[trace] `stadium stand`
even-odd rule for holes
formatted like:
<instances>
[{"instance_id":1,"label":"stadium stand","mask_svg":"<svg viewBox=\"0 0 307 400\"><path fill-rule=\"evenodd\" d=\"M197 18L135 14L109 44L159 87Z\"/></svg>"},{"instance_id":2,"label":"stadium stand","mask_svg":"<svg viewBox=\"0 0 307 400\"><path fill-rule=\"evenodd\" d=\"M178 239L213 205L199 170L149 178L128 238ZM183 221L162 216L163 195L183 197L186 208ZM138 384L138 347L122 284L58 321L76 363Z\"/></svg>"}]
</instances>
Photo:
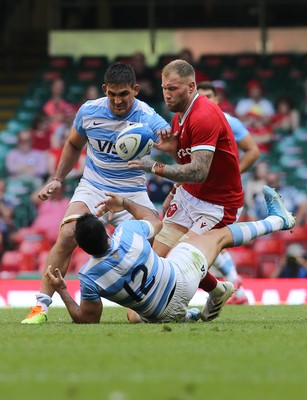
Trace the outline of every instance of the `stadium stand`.
<instances>
[{"instance_id":1,"label":"stadium stand","mask_svg":"<svg viewBox=\"0 0 307 400\"><path fill-rule=\"evenodd\" d=\"M32 190L31 185L18 181L12 182L7 177L5 162L7 152L16 146L17 136L20 130L31 127L43 104L50 95L50 81L60 77L64 79L67 89L67 100L76 105L80 105L85 88L92 84L101 86L104 72L109 64L114 61L131 62L132 55L119 55L112 61L106 55L94 56L83 56L76 60L69 56L45 56L40 58L31 56L28 60L24 57L21 61L21 68L15 72L16 82L7 84L1 80L0 95L0 176L7 179L7 193L15 202L15 213L14 218L16 232L28 226L33 219L33 208L29 200ZM260 80L265 89L265 93L273 102L281 93L290 92L297 105L303 102L304 94L304 83L307 78L307 54L284 53L261 55L257 53L243 53L241 54L202 54L196 64L211 80L218 79L224 80L227 85L229 98L234 104L245 95L245 85L251 78ZM292 232L283 232L265 240L258 239L254 246L231 250L240 274L244 277L265 277L270 276L288 243L303 243L307 252L307 220L303 226L297 226ZM307 194L307 123L303 120L301 126L293 132L283 132L271 148L271 152L261 158L267 160L272 169L283 172L287 183L293 185ZM41 270L48 246L44 240L31 241L25 238L15 249L7 249L2 256L0 272L9 271L16 273L21 270L28 271ZM163 105L160 101L161 97L161 67L176 58L177 54L160 54L154 67L156 81L157 101L151 105L163 114ZM76 273L85 259L83 254L75 253L69 270ZM77 182L68 182L67 197L71 196Z\"/></svg>"},{"instance_id":2,"label":"stadium stand","mask_svg":"<svg viewBox=\"0 0 307 400\"><path fill-rule=\"evenodd\" d=\"M237 248L232 248L229 250L231 254L235 264L238 272L242 278L253 278L258 277L258 271L259 265L258 254L254 251L252 247L246 246L242 246Z\"/></svg>"},{"instance_id":3,"label":"stadium stand","mask_svg":"<svg viewBox=\"0 0 307 400\"><path fill-rule=\"evenodd\" d=\"M273 273L278 267L280 263L285 250L285 244L281 237L277 234L275 235L271 235L268 237L262 238L258 238L253 244L253 249L258 258L259 267L258 270L258 277L266 278L271 277Z\"/></svg>"}]
</instances>

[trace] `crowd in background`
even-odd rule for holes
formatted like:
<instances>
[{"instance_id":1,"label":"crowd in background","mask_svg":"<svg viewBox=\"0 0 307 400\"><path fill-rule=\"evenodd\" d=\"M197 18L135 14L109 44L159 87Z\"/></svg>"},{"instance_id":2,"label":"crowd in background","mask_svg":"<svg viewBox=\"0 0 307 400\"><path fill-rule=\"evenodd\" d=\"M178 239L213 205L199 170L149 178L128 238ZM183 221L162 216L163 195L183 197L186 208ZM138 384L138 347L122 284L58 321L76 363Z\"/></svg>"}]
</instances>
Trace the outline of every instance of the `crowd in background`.
<instances>
[{"instance_id":1,"label":"crowd in background","mask_svg":"<svg viewBox=\"0 0 307 400\"><path fill-rule=\"evenodd\" d=\"M36 193L43 183L53 176L59 161L63 145L68 137L75 114L80 105L86 101L103 96L101 85L89 83L78 102L73 103L67 97L66 81L60 77L50 81L50 98L42 104L29 129L22 129L18 134L16 146L8 151L6 157L6 177L0 180L0 251L2 256L7 250L17 250L24 237L22 232L37 232L45 236L52 245L55 241L59 225L73 191L82 175L86 153L85 149L78 163L67 177L61 190L57 191L48 202L38 200ZM296 215L298 226L307 226L307 189L288 179L287 170L276 164L273 157L277 148L288 138L293 138L298 133L307 139L307 86L302 88L305 95L305 102L298 104L291 91L283 92L283 87L273 101L261 80L255 78L248 81L245 87L245 94L235 101L236 95L231 93L225 79L213 80L219 96L219 105L223 111L238 117L244 124L257 143L261 153L260 158L251 170L243 174L242 180L245 191L245 207L242 218L246 220L262 219L265 215L262 188L264 184L274 187L281 193L288 209ZM137 52L127 60L135 69L137 80L141 87L138 98L145 101L170 121L172 116L164 107L159 71L147 65L143 52ZM296 276L307 277L307 265L304 248L299 244L287 250L278 270L274 272L274 276L293 276L293 270L288 266L298 260ZM174 183L156 175L148 174L148 191L151 199L162 214L162 204ZM210 75L197 66L190 51L184 48L176 57L184 59L195 66L197 83L210 80ZM153 151L154 157L158 160L166 161L167 155ZM287 147L283 151L287 156ZM29 227L34 229L26 231Z\"/></svg>"}]
</instances>

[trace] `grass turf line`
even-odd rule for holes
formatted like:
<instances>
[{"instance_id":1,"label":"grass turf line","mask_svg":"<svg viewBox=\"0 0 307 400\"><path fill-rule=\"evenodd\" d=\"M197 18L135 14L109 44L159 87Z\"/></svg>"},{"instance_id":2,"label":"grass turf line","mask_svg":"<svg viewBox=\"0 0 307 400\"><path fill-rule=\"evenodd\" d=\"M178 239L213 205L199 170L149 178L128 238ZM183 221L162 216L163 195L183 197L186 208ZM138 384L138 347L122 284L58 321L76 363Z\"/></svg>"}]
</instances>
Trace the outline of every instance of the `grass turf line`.
<instances>
[{"instance_id":1,"label":"grass turf line","mask_svg":"<svg viewBox=\"0 0 307 400\"><path fill-rule=\"evenodd\" d=\"M2 399L9 400L28 399L67 400L89 400L94 397L105 400L195 400L201 399L220 400L226 399L270 400L305 399L307 391L307 373L306 306L226 306L219 318L211 323L178 324L130 325L126 320L126 314L124 308L105 308L101 325L78 325L72 323L65 308L50 308L48 323L40 326L20 325L28 309L4 308L0 309L0 394Z\"/></svg>"}]
</instances>

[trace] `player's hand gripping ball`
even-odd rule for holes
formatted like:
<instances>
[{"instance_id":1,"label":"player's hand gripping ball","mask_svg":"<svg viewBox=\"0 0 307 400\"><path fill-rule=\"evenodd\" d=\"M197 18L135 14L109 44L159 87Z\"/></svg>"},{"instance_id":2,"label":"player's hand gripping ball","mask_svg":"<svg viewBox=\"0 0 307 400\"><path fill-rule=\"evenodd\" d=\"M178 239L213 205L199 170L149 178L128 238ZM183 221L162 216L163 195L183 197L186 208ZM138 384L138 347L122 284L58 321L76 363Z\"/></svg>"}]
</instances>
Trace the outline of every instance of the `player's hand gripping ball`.
<instances>
[{"instance_id":1,"label":"player's hand gripping ball","mask_svg":"<svg viewBox=\"0 0 307 400\"><path fill-rule=\"evenodd\" d=\"M153 145L153 132L148 126L141 123L136 123L124 129L118 136L116 141L115 146L117 153L122 160L128 161L136 158L140 158L147 154L149 154Z\"/></svg>"}]
</instances>

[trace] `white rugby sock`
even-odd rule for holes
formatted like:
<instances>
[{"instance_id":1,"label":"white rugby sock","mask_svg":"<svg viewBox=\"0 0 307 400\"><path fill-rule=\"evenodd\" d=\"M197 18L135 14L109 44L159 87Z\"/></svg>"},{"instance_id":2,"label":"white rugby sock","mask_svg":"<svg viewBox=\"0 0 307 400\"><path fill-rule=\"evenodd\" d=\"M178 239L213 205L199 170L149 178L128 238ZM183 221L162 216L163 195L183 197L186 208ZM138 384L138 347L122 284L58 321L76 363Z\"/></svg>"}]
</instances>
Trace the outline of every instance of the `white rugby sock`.
<instances>
[{"instance_id":1,"label":"white rugby sock","mask_svg":"<svg viewBox=\"0 0 307 400\"><path fill-rule=\"evenodd\" d=\"M47 313L48 312L48 308L51 304L52 303L52 299L49 295L42 293L38 293L37 295L36 293L37 305L40 306L41 306L43 311Z\"/></svg>"}]
</instances>

